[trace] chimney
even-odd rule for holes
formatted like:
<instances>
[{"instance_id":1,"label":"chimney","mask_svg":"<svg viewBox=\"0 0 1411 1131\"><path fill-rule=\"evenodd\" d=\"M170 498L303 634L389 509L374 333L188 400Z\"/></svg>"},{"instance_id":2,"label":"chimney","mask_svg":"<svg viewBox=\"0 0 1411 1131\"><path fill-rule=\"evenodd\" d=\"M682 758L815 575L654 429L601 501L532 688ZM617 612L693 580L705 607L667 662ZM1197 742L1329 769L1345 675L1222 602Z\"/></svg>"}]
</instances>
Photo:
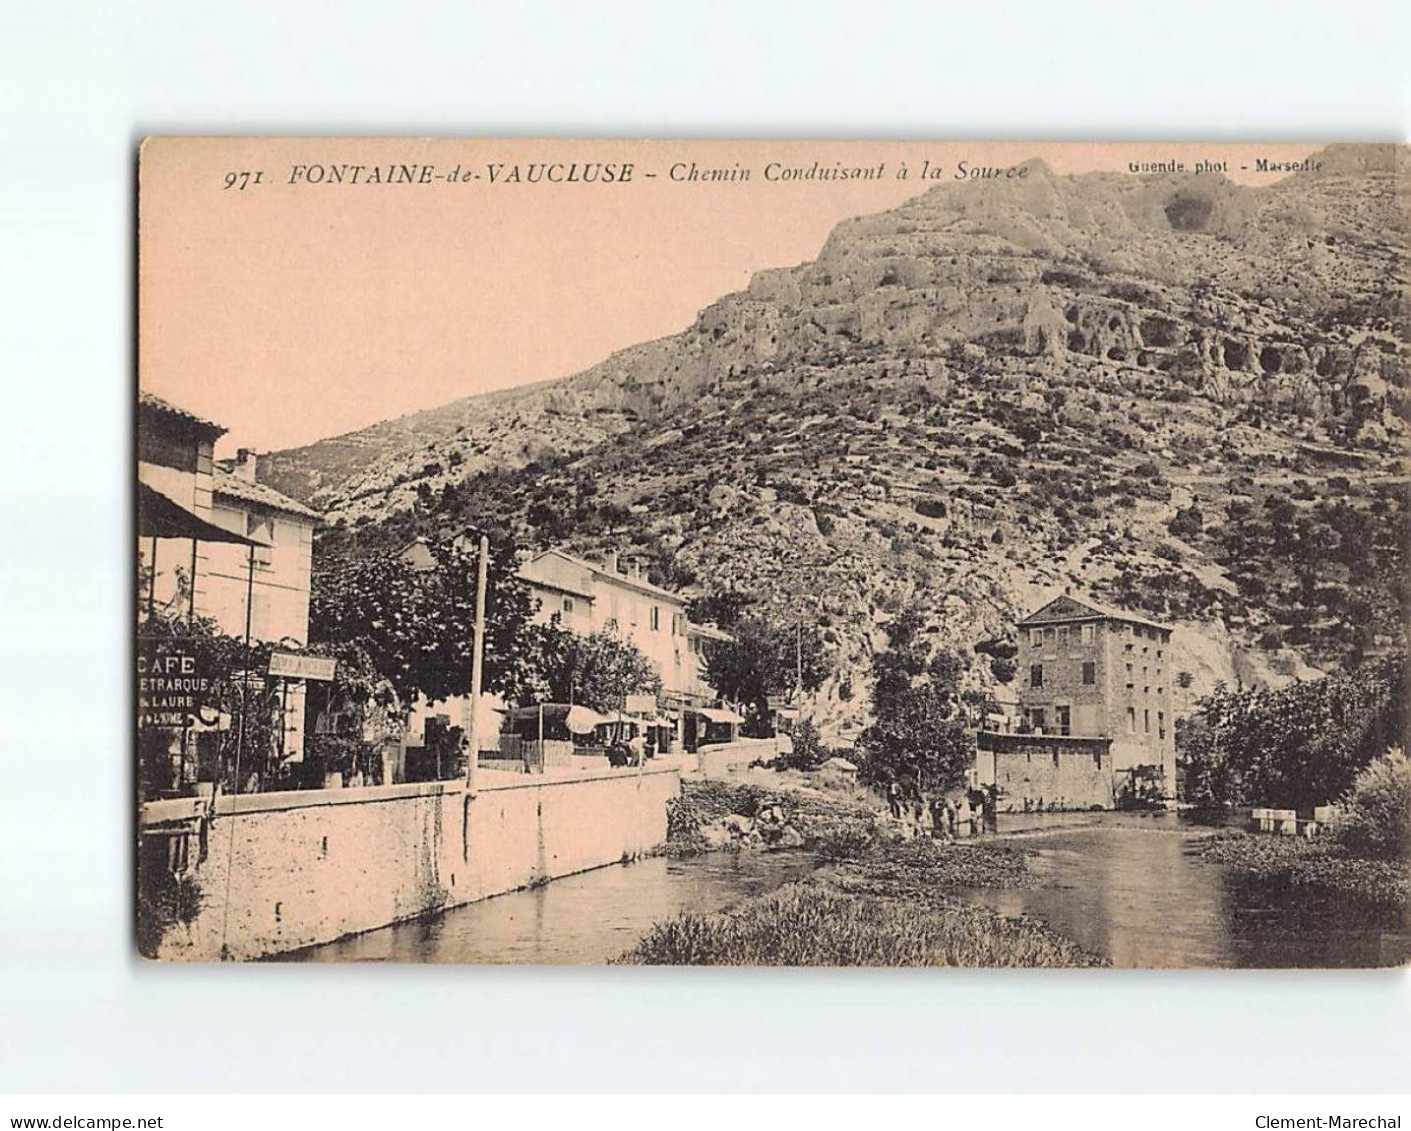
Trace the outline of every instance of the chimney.
<instances>
[{"instance_id":1,"label":"chimney","mask_svg":"<svg viewBox=\"0 0 1411 1131\"><path fill-rule=\"evenodd\" d=\"M643 564L640 558L631 558L628 563L629 577L640 580L643 576Z\"/></svg>"},{"instance_id":2,"label":"chimney","mask_svg":"<svg viewBox=\"0 0 1411 1131\"><path fill-rule=\"evenodd\" d=\"M604 568L609 572L615 574L619 573L619 554L616 550L607 552L604 559Z\"/></svg>"},{"instance_id":3,"label":"chimney","mask_svg":"<svg viewBox=\"0 0 1411 1131\"><path fill-rule=\"evenodd\" d=\"M235 476L249 483L257 483L257 455L253 449L245 448L239 448L237 454L232 471Z\"/></svg>"}]
</instances>

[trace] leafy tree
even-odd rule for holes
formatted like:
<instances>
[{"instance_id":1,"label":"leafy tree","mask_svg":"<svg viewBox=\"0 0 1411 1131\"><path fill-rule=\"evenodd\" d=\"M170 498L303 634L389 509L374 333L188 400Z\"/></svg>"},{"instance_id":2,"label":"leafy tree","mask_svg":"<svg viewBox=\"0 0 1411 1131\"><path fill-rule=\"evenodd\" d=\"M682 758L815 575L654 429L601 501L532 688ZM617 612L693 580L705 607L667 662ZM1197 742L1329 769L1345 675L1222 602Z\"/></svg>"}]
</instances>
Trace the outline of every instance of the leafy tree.
<instances>
[{"instance_id":1,"label":"leafy tree","mask_svg":"<svg viewBox=\"0 0 1411 1131\"><path fill-rule=\"evenodd\" d=\"M634 645L619 635L613 626L604 627L587 636L579 636L561 629L556 618L552 624L537 628L534 644L537 654L534 665L539 673L532 689L549 701L579 703L605 714L621 709L626 696L636 694L658 694L662 681L649 659Z\"/></svg>"},{"instance_id":2,"label":"leafy tree","mask_svg":"<svg viewBox=\"0 0 1411 1131\"><path fill-rule=\"evenodd\" d=\"M421 572L395 554L356 555L352 553L315 557L310 610L310 632L312 641L354 643L366 653L376 671L390 683L402 705L410 706L420 694L433 702L470 692L477 570L475 551L464 552L448 541L431 544L435 567ZM486 638L484 652L484 689L517 701L530 692L538 675L533 666L534 647L525 647L532 607L528 589L518 577L513 544L492 544L486 591Z\"/></svg>"},{"instance_id":3,"label":"leafy tree","mask_svg":"<svg viewBox=\"0 0 1411 1131\"><path fill-rule=\"evenodd\" d=\"M687 606L687 613L691 621L698 623L713 623L724 629L729 629L739 622L749 607L758 600L753 596L735 589L726 589L706 594L690 601Z\"/></svg>"},{"instance_id":4,"label":"leafy tree","mask_svg":"<svg viewBox=\"0 0 1411 1131\"><path fill-rule=\"evenodd\" d=\"M1296 683L1278 690L1243 690L1232 692L1222 684L1200 703L1196 714L1177 728L1178 750L1185 763L1187 798L1198 806L1258 805L1309 810L1344 795L1360 771L1389 746L1404 742L1407 694L1405 658L1397 656L1308 682Z\"/></svg>"},{"instance_id":5,"label":"leafy tree","mask_svg":"<svg viewBox=\"0 0 1411 1131\"><path fill-rule=\"evenodd\" d=\"M808 771L818 769L831 755L831 751L822 744L818 729L811 720L806 719L799 722L792 735L791 750L780 755L773 764L778 770L795 769Z\"/></svg>"},{"instance_id":6,"label":"leafy tree","mask_svg":"<svg viewBox=\"0 0 1411 1131\"><path fill-rule=\"evenodd\" d=\"M964 704L958 687L965 663L951 651L942 650L933 655L920 633L925 621L912 609L901 612L888 628L891 648L874 656L873 724L859 737L860 777L870 784L886 786L895 783L907 794L915 796L950 789L962 783L973 758L973 747L964 727Z\"/></svg>"},{"instance_id":7,"label":"leafy tree","mask_svg":"<svg viewBox=\"0 0 1411 1131\"><path fill-rule=\"evenodd\" d=\"M820 634L816 628L801 629L792 625L774 623L757 617L744 617L731 626L731 640L716 643L706 654L706 671L709 682L725 699L745 704L749 711L745 732L760 735L767 731L769 716L767 698L793 692L797 683L800 656L802 665L802 691L817 691L829 673L829 666Z\"/></svg>"}]
</instances>

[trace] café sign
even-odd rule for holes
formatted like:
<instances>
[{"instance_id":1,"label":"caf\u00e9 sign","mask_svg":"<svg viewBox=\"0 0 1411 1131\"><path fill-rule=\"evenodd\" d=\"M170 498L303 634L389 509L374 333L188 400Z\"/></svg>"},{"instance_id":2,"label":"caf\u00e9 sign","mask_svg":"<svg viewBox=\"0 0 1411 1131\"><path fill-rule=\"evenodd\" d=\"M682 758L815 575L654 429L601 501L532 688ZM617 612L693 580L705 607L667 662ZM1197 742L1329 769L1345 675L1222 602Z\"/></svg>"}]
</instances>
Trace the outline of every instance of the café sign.
<instances>
[{"instance_id":1,"label":"caf\u00e9 sign","mask_svg":"<svg viewBox=\"0 0 1411 1131\"><path fill-rule=\"evenodd\" d=\"M196 654L168 647L140 647L137 656L137 684L139 725L143 727L182 728L198 721L212 694L212 681Z\"/></svg>"}]
</instances>

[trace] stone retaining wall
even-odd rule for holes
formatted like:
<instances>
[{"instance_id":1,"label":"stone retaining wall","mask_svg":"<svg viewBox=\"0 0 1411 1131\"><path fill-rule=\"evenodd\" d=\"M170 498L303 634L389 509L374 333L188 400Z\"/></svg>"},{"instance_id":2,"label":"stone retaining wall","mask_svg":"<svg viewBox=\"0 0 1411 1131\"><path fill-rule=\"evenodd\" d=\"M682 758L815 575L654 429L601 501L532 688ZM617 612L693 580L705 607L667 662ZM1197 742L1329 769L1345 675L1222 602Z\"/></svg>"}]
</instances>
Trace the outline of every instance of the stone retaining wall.
<instances>
[{"instance_id":1,"label":"stone retaining wall","mask_svg":"<svg viewBox=\"0 0 1411 1131\"><path fill-rule=\"evenodd\" d=\"M165 867L168 858L180 861L200 892L200 911L189 924L173 926L163 938L156 957L196 960L257 958L328 941L651 852L666 841L666 802L680 793L680 774L674 767L606 771L561 778L493 773L472 799L461 782L443 782L353 789L259 794L219 798L213 820L191 816L201 808L189 801L151 803L143 808L143 869ZM165 843L178 845L179 852L152 851Z\"/></svg>"}]
</instances>

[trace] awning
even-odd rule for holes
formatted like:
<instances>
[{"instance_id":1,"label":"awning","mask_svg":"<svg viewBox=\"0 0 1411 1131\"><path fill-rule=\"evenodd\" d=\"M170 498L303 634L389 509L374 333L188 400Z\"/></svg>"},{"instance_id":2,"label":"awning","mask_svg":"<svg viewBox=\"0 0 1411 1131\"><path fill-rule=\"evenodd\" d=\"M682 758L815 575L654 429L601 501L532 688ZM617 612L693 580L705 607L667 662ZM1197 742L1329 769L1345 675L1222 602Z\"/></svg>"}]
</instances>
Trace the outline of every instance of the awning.
<instances>
[{"instance_id":1,"label":"awning","mask_svg":"<svg viewBox=\"0 0 1411 1131\"><path fill-rule=\"evenodd\" d=\"M581 706L573 706L568 710L565 721L568 729L574 734L587 734L592 732L596 727L615 723L615 719L600 714L588 708Z\"/></svg>"},{"instance_id":2,"label":"awning","mask_svg":"<svg viewBox=\"0 0 1411 1131\"><path fill-rule=\"evenodd\" d=\"M741 724L745 721L743 717L736 713L727 709L698 707L691 709L691 712L705 719L709 722L724 724Z\"/></svg>"},{"instance_id":3,"label":"awning","mask_svg":"<svg viewBox=\"0 0 1411 1131\"><path fill-rule=\"evenodd\" d=\"M137 484L137 536L144 538L177 539L250 545L269 545L262 540L252 539L221 527L198 515L149 485L139 480Z\"/></svg>"},{"instance_id":4,"label":"awning","mask_svg":"<svg viewBox=\"0 0 1411 1131\"><path fill-rule=\"evenodd\" d=\"M532 705L516 709L508 714L515 721L537 719L541 710L546 719L562 720L569 731L575 734L590 734L596 727L615 723L616 719L602 715L582 705L550 704L543 704L542 708L538 705Z\"/></svg>"}]
</instances>

